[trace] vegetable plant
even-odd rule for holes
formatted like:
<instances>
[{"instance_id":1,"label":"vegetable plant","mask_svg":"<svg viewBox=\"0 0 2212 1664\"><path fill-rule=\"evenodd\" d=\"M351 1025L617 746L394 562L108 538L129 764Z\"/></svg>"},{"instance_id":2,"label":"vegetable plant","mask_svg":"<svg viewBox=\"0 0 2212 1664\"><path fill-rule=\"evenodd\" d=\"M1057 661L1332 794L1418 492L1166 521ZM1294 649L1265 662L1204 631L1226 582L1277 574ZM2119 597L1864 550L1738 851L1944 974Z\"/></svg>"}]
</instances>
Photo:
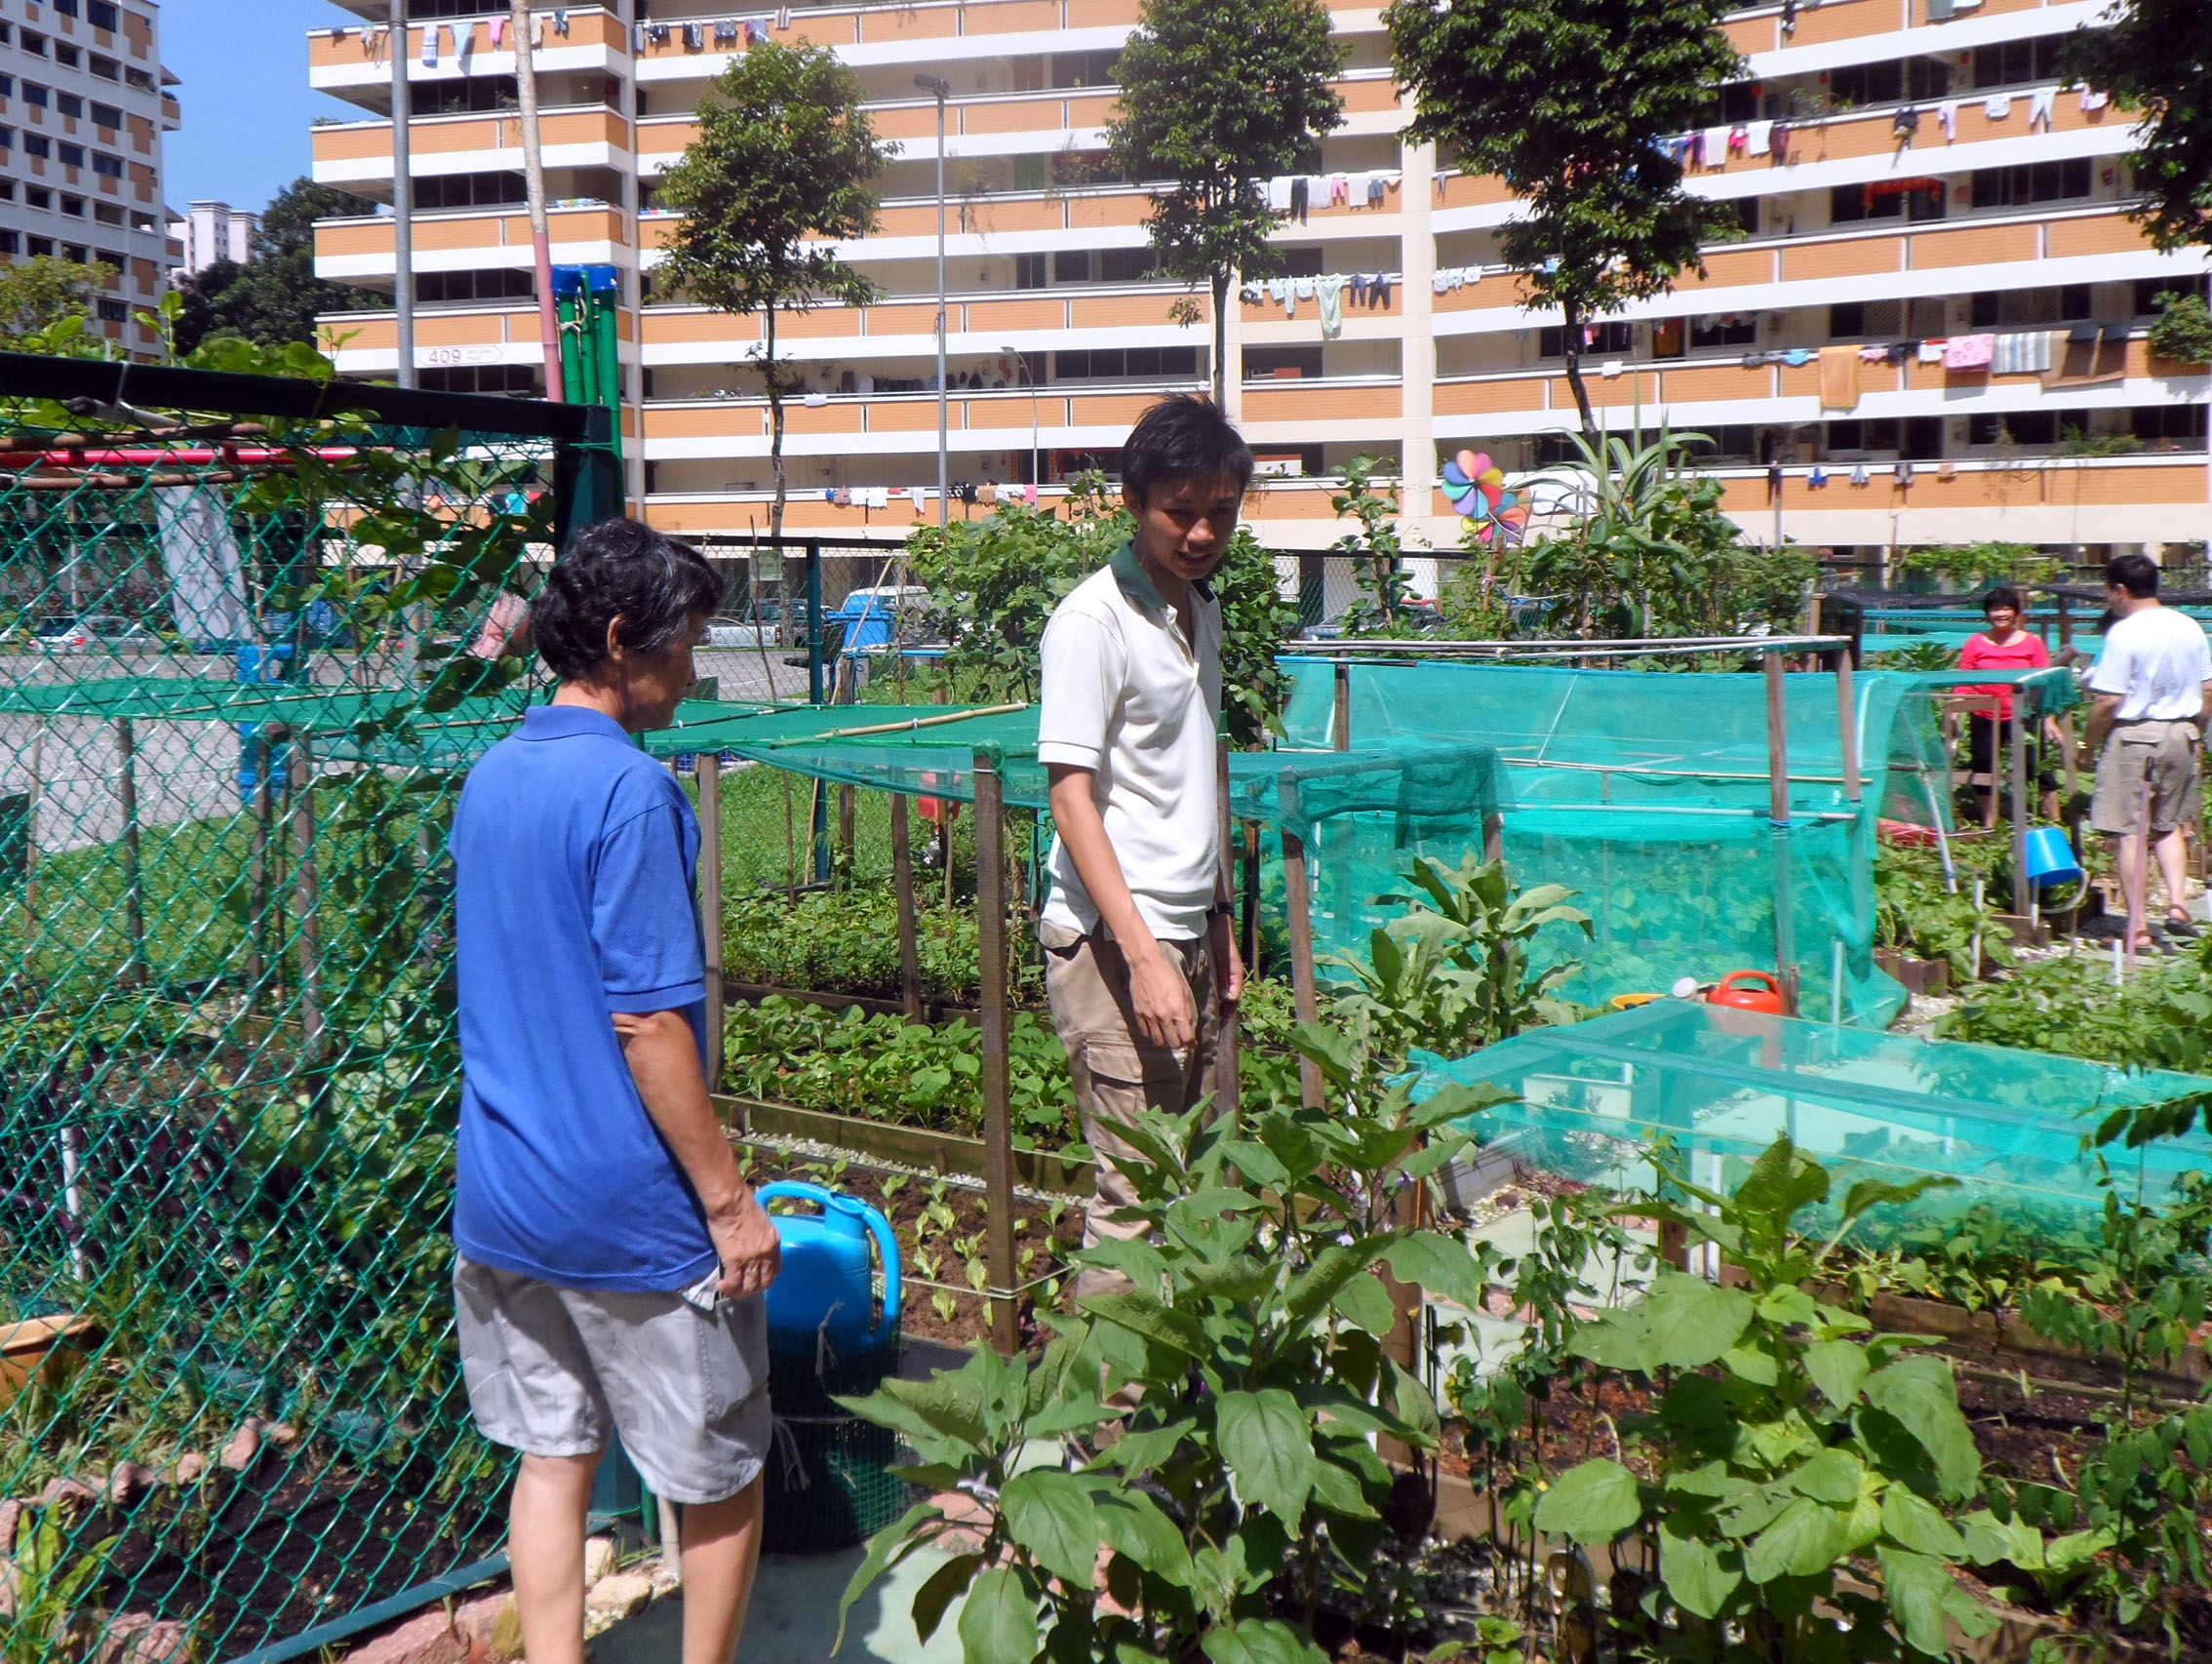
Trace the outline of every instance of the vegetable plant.
<instances>
[{"instance_id":1,"label":"vegetable plant","mask_svg":"<svg viewBox=\"0 0 2212 1664\"><path fill-rule=\"evenodd\" d=\"M1633 1643L1670 1656L1768 1661L1948 1657L1947 1625L1976 1637L1995 1623L1954 1580L1953 1569L1969 1562L2082 1563L2101 1545L2090 1532L2046 1543L2033 1527L1981 1507L1982 1460L1958 1405L1949 1361L1914 1350L1916 1336L1871 1332L1868 1322L1815 1294L1840 1240L1873 1208L1915 1199L1938 1181L1854 1183L1825 1242L1798 1236L1792 1221L1830 1200L1830 1172L1782 1138L1763 1153L1731 1195L1668 1175L1683 1200L1640 1199L1620 1206L1717 1245L1742 1275L1738 1288L1662 1269L1639 1304L1607 1312L1578 1328L1575 1353L1649 1387L1653 1413L1622 1427L1623 1459L1598 1457L1558 1476L1534 1513L1537 1526L1593 1545L1633 1537L1657 1546L1658 1580L1638 1608L1612 1614ZM1844 1574L1874 1572L1878 1596Z\"/></svg>"},{"instance_id":2,"label":"vegetable plant","mask_svg":"<svg viewBox=\"0 0 2212 1664\"><path fill-rule=\"evenodd\" d=\"M1466 1303L1481 1297L1480 1259L1448 1234L1399 1223L1401 1203L1470 1142L1452 1124L1504 1095L1489 1088L1454 1088L1414 1105L1407 1083L1385 1086L1374 1054L1315 1024L1296 1039L1329 1081L1331 1108L1309 1112L1293 1100L1257 1107L1240 1122L1149 1112L1125 1131L1137 1155L1125 1164L1148 1236L1086 1249L1081 1259L1129 1278L1128 1290L1085 1296L1039 1360L980 1353L960 1370L926 1383L891 1382L849 1407L906 1437L922 1458L906 1475L937 1494L875 1539L846 1594L847 1608L889 1567L938 1542L952 1556L915 1596L917 1630L931 1635L955 1598L966 1596L958 1627L969 1664L1028 1664L1035 1659L1274 1661L1322 1661L1310 1626L1324 1601L1355 1605L1393 1552L1382 1515L1393 1479L1368 1441L1379 1434L1420 1450L1436 1445L1436 1409L1421 1381L1382 1344L1399 1316L1381 1272ZM1070 1462L1036 1465L1036 1441L1074 1439ZM1120 1437L1106 1444L1099 1430L1119 1419Z\"/></svg>"}]
</instances>

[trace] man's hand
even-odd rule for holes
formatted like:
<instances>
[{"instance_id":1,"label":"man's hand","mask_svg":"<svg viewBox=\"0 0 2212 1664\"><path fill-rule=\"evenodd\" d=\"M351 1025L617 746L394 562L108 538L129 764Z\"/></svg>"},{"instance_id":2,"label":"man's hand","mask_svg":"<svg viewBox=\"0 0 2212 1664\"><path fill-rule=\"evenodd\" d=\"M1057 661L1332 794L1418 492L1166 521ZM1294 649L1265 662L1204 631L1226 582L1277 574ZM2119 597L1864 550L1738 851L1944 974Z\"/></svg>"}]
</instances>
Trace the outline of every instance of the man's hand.
<instances>
[{"instance_id":1,"label":"man's hand","mask_svg":"<svg viewBox=\"0 0 2212 1664\"><path fill-rule=\"evenodd\" d=\"M1214 914L1209 921L1210 951L1220 978L1218 1001L1225 1008L1237 1005L1242 996L1245 973L1237 945L1233 920L1226 912Z\"/></svg>"},{"instance_id":2,"label":"man's hand","mask_svg":"<svg viewBox=\"0 0 2212 1664\"><path fill-rule=\"evenodd\" d=\"M733 1204L708 1214L709 1233L723 1269L717 1291L722 1297L733 1299L764 1292L779 1274L781 1259L780 1238L772 1219L747 1187Z\"/></svg>"},{"instance_id":3,"label":"man's hand","mask_svg":"<svg viewBox=\"0 0 2212 1664\"><path fill-rule=\"evenodd\" d=\"M1151 1044L1178 1051L1187 1050L1197 1040L1198 1018L1188 982L1157 941L1147 939L1140 944L1124 948L1130 973L1131 1004L1139 1036Z\"/></svg>"}]
</instances>

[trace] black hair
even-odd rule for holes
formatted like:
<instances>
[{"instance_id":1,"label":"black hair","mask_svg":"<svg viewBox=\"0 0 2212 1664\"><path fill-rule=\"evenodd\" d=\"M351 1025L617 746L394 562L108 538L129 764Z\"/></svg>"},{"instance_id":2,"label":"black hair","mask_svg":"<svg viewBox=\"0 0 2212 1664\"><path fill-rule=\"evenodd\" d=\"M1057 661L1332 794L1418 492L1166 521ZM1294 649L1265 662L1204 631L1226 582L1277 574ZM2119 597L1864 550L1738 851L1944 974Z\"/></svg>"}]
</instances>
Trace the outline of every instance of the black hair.
<instances>
[{"instance_id":1,"label":"black hair","mask_svg":"<svg viewBox=\"0 0 2212 1664\"><path fill-rule=\"evenodd\" d=\"M2019 589L2009 585L2000 585L1992 588L1983 598L1982 607L1985 616L1997 609L2008 609L2017 614L2024 612L2023 600Z\"/></svg>"},{"instance_id":2,"label":"black hair","mask_svg":"<svg viewBox=\"0 0 2212 1664\"><path fill-rule=\"evenodd\" d=\"M2123 588L2135 599L2154 598L2158 593L2159 568L2149 557L2139 553L2130 553L2112 557L2105 563L2104 574L2108 586Z\"/></svg>"},{"instance_id":3,"label":"black hair","mask_svg":"<svg viewBox=\"0 0 2212 1664\"><path fill-rule=\"evenodd\" d=\"M691 615L713 611L723 597L725 583L699 552L632 519L611 519L584 530L556 563L532 610L533 637L546 665L563 681L588 676L608 659L608 626L619 617L618 641L627 649L653 656L675 649Z\"/></svg>"},{"instance_id":4,"label":"black hair","mask_svg":"<svg viewBox=\"0 0 2212 1664\"><path fill-rule=\"evenodd\" d=\"M1121 473L1124 489L1140 503L1149 503L1154 487L1175 481L1232 480L1241 495L1249 487L1254 471L1254 457L1248 445L1211 400L1197 394L1175 394L1154 404L1139 418L1121 451Z\"/></svg>"}]
</instances>

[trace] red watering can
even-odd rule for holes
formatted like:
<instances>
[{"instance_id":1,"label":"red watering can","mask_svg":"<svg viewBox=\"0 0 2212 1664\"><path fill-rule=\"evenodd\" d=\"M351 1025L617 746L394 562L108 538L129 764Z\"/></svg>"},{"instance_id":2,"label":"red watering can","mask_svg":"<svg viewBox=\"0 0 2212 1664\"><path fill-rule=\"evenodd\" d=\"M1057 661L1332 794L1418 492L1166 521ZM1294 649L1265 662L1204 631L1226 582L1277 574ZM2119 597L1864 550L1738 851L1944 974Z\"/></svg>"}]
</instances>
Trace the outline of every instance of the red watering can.
<instances>
[{"instance_id":1,"label":"red watering can","mask_svg":"<svg viewBox=\"0 0 2212 1664\"><path fill-rule=\"evenodd\" d=\"M1706 996L1708 1003L1746 1010L1777 1014L1785 1013L1785 998L1780 980L1771 973L1755 970L1739 970L1724 976Z\"/></svg>"}]
</instances>

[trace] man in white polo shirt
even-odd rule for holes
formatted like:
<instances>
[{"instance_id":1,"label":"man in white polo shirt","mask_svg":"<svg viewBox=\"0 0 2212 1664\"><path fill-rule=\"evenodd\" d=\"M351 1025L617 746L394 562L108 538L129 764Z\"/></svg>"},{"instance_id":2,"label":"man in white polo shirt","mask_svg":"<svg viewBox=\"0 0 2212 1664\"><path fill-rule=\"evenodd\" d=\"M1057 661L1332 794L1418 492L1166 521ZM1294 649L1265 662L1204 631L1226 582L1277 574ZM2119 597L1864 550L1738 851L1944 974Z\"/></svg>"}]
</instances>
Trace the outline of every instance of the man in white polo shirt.
<instances>
[{"instance_id":1,"label":"man in white polo shirt","mask_svg":"<svg viewBox=\"0 0 2212 1664\"><path fill-rule=\"evenodd\" d=\"M2097 758L2091 826L2117 840L2116 857L2127 904L2129 940L2136 952L2150 949L2143 839L2149 831L2168 896L2167 933L2196 934L2184 906L2187 860L2183 827L2198 818L2199 757L2205 710L2212 701L2212 648L2196 619L2163 606L2157 597L2159 570L2146 555L2126 553L2107 561L2108 600L2118 620L2105 633L2102 652L2084 682L2093 698L2083 751Z\"/></svg>"},{"instance_id":2,"label":"man in white polo shirt","mask_svg":"<svg viewBox=\"0 0 2212 1664\"><path fill-rule=\"evenodd\" d=\"M1047 768L1056 837L1050 857L1051 891L1040 923L1052 1020L1069 1056L1082 1123L1098 1173L1085 1243L1139 1235L1143 1227L1111 1217L1134 1198L1115 1163L1129 1150L1112 1124L1132 1121L1146 1105L1180 1114L1212 1090L1215 1037L1223 1008L1240 999L1244 972L1234 945L1220 860L1216 747L1222 697L1220 607L1206 583L1232 540L1254 467L1249 448L1209 401L1186 394L1157 403L1137 422L1122 452L1123 501L1137 523L1129 543L1059 604L1043 635L1039 760ZM1122 1287L1118 1276L1090 1269L1078 1281L1080 1293Z\"/></svg>"}]
</instances>

